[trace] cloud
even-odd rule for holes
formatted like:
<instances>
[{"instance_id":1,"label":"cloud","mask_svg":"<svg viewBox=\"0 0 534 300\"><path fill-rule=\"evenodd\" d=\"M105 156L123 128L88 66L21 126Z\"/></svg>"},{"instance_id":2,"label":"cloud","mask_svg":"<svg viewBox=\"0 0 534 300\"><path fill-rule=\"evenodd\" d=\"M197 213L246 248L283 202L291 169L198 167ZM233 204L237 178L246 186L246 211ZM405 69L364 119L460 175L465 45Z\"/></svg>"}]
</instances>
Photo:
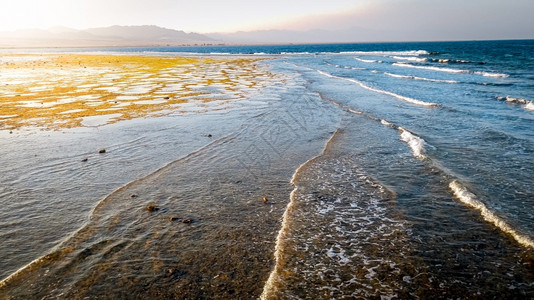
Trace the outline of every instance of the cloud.
<instances>
[{"instance_id":1,"label":"cloud","mask_svg":"<svg viewBox=\"0 0 534 300\"><path fill-rule=\"evenodd\" d=\"M528 0L511 0L507 1L493 0L479 0L465 1L453 0L445 1L441 0L429 1L417 0L395 1L391 0L373 2L345 12L336 14L321 14L304 17L289 24L284 24L285 27L302 30L318 29L339 30L357 29L378 35L374 40L440 40L534 38L534 18L531 17L531 13L534 9L534 1Z\"/></svg>"}]
</instances>

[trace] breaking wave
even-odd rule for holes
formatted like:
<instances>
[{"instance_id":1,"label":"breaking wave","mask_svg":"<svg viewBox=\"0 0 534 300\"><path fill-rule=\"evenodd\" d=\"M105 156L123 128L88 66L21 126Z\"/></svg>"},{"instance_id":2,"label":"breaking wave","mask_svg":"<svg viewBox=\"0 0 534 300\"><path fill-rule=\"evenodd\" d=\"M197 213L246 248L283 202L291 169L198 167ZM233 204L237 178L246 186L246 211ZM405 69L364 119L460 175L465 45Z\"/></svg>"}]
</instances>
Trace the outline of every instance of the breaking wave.
<instances>
[{"instance_id":1,"label":"breaking wave","mask_svg":"<svg viewBox=\"0 0 534 300\"><path fill-rule=\"evenodd\" d=\"M350 51L340 52L340 54L364 55L383 56L401 55L412 56L427 55L430 53L424 50L411 50L409 51Z\"/></svg>"},{"instance_id":2,"label":"breaking wave","mask_svg":"<svg viewBox=\"0 0 534 300\"><path fill-rule=\"evenodd\" d=\"M337 76L330 74L320 70L315 70L319 73L325 76L329 77L343 80L355 83L361 86L363 88L375 92L391 96L403 101L413 104L417 105L430 107L431 106L436 106L440 105L436 103L419 100L404 96L391 92L374 88L366 85L363 83L355 79Z\"/></svg>"},{"instance_id":3,"label":"breaking wave","mask_svg":"<svg viewBox=\"0 0 534 300\"><path fill-rule=\"evenodd\" d=\"M476 195L470 192L462 185L456 180L454 180L448 185L458 199L467 205L479 211L483 218L488 222L494 224L498 228L504 232L510 234L516 241L525 246L529 247L534 248L534 241L529 237L519 233L514 229L505 221L498 216L476 197Z\"/></svg>"},{"instance_id":4,"label":"breaking wave","mask_svg":"<svg viewBox=\"0 0 534 300\"><path fill-rule=\"evenodd\" d=\"M423 58L410 56L390 56L393 58L399 60L404 60L418 62L426 62L427 60L427 58Z\"/></svg>"},{"instance_id":5,"label":"breaking wave","mask_svg":"<svg viewBox=\"0 0 534 300\"><path fill-rule=\"evenodd\" d=\"M445 80L433 79L421 77L405 75L401 75L385 72L384 74L391 77L407 79L418 80L433 82L437 82L446 83L455 84L459 83L459 81L451 80Z\"/></svg>"},{"instance_id":6,"label":"breaking wave","mask_svg":"<svg viewBox=\"0 0 534 300\"><path fill-rule=\"evenodd\" d=\"M413 134L405 129L401 127L397 128L401 133L401 140L408 144L412 151L415 157L422 159L424 159L427 157L424 155L425 149L425 140Z\"/></svg>"},{"instance_id":7,"label":"breaking wave","mask_svg":"<svg viewBox=\"0 0 534 300\"><path fill-rule=\"evenodd\" d=\"M442 72L452 73L459 74L472 74L481 75L485 77L504 78L509 76L509 75L502 73L493 73L478 71L474 71L462 69L447 68L443 67L423 66L418 66L406 63L394 63L391 65L395 66L411 68L427 70Z\"/></svg>"},{"instance_id":8,"label":"breaking wave","mask_svg":"<svg viewBox=\"0 0 534 300\"><path fill-rule=\"evenodd\" d=\"M360 61L360 62L371 63L381 63L381 61L373 60L364 59L356 57L354 57L354 59Z\"/></svg>"},{"instance_id":9,"label":"breaking wave","mask_svg":"<svg viewBox=\"0 0 534 300\"><path fill-rule=\"evenodd\" d=\"M534 111L534 103L533 101L521 98L507 96L505 97L496 97L498 100L505 101L505 102L517 104L524 105L523 108L527 110Z\"/></svg>"}]
</instances>

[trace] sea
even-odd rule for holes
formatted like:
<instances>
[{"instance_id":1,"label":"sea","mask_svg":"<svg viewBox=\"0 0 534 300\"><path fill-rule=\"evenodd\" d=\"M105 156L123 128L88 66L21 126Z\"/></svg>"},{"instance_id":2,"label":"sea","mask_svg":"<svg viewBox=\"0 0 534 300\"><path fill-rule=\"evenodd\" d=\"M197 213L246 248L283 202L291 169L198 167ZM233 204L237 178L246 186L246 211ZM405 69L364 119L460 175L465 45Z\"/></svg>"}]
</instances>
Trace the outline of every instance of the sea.
<instances>
[{"instance_id":1,"label":"sea","mask_svg":"<svg viewBox=\"0 0 534 300\"><path fill-rule=\"evenodd\" d=\"M277 45L28 50L32 53L60 52L170 56L253 57L274 76L266 86L251 93L248 99L232 102L226 109L135 119L101 126L50 131L26 128L0 134L0 299L461 299L534 299L534 40L483 41L349 44ZM96 152L100 147L107 149L105 156ZM84 165L80 157L90 157Z\"/></svg>"}]
</instances>

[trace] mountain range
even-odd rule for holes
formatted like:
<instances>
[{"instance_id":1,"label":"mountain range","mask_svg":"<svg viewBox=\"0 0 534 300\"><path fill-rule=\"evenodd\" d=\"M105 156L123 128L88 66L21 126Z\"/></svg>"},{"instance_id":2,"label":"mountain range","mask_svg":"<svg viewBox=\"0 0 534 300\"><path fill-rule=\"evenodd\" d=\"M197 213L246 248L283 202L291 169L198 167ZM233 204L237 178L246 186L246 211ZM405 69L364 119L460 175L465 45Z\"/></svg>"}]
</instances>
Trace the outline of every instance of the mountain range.
<instances>
[{"instance_id":1,"label":"mountain range","mask_svg":"<svg viewBox=\"0 0 534 300\"><path fill-rule=\"evenodd\" d=\"M377 30L373 30L358 28L351 28L343 30L322 30L318 29L305 31L277 30L242 31L231 33L211 33L205 34L189 33L179 30L169 29L151 25L142 26L116 26L95 28L80 30L64 27L56 27L46 30L39 29L27 30L20 30L8 32L0 32L0 48L25 47L113 47L146 46L172 46L195 45L238 44L262 44L315 43L338 43L376 41L377 36L386 37L389 41L397 40L402 36L402 32L381 32Z\"/></svg>"},{"instance_id":2,"label":"mountain range","mask_svg":"<svg viewBox=\"0 0 534 300\"><path fill-rule=\"evenodd\" d=\"M0 32L0 48L21 47L117 47L140 46L169 46L214 44L219 42L207 36L195 33L187 33L183 31L164 28L151 25L146 26L116 26L86 29L80 30L64 27L56 27L46 30L39 29L21 30L6 32Z\"/></svg>"}]
</instances>

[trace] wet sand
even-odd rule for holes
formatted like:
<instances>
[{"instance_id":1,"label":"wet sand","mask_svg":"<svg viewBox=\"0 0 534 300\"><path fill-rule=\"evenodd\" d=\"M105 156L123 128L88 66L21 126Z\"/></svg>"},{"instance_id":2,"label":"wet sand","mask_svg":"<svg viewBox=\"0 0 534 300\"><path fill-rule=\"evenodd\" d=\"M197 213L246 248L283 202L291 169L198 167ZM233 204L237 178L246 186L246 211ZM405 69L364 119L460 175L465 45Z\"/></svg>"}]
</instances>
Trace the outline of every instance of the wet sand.
<instances>
[{"instance_id":1,"label":"wet sand","mask_svg":"<svg viewBox=\"0 0 534 300\"><path fill-rule=\"evenodd\" d=\"M258 65L258 59L243 58L158 57L154 56L110 55L51 54L47 55L3 54L0 58L0 129L10 130L23 126L32 126L50 129L72 128L82 126L97 126L135 118L150 116L163 116L176 112L205 111L203 103L211 103L210 111L215 100L220 107L224 107L225 102L246 99L248 91L257 89L272 75Z\"/></svg>"}]
</instances>

